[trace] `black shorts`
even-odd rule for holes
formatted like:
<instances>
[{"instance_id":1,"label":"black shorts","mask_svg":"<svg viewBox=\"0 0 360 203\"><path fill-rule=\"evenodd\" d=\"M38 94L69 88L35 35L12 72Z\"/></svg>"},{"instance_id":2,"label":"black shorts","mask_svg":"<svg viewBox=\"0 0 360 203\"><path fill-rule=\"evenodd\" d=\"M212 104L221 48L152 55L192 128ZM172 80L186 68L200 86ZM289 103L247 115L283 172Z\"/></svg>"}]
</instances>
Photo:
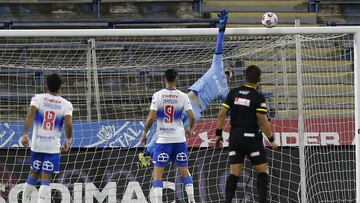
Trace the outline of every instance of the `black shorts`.
<instances>
[{"instance_id":1,"label":"black shorts","mask_svg":"<svg viewBox=\"0 0 360 203\"><path fill-rule=\"evenodd\" d=\"M232 129L230 133L229 146L229 154L230 164L238 164L243 163L247 155L253 165L257 165L267 163L267 159L266 152L263 142L263 138L261 133L246 133L238 129Z\"/></svg>"}]
</instances>

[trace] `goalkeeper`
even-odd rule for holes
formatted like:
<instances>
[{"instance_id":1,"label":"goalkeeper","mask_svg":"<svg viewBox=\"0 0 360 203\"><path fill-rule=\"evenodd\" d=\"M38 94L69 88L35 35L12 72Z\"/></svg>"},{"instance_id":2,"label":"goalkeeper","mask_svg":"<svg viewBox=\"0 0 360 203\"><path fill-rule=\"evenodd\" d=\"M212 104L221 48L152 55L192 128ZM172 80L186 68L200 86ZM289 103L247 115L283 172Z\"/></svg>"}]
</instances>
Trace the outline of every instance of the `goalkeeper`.
<instances>
[{"instance_id":1,"label":"goalkeeper","mask_svg":"<svg viewBox=\"0 0 360 203\"><path fill-rule=\"evenodd\" d=\"M201 112L203 112L212 101L219 99L224 101L229 91L227 82L231 79L232 75L232 70L230 69L224 70L222 58L223 48L224 35L228 16L228 13L225 9L218 14L219 20L219 29L215 51L210 69L198 80L194 84L188 88L189 92L188 93L195 117L195 121L198 121L201 117ZM156 139L156 135L153 135L150 141L146 146L146 150L145 153L140 153L139 155L140 165L145 166L150 165L151 156L153 152ZM185 128L188 127L188 116L185 111L182 116L182 120L184 124Z\"/></svg>"}]
</instances>

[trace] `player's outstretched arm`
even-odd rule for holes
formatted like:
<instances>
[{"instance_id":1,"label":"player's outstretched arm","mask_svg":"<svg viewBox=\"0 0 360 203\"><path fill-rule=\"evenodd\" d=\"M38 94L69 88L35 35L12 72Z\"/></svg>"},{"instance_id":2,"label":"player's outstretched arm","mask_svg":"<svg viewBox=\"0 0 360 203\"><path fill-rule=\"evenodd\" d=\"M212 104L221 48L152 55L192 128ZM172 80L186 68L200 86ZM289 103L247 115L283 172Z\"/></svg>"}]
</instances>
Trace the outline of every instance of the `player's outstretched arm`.
<instances>
[{"instance_id":1,"label":"player's outstretched arm","mask_svg":"<svg viewBox=\"0 0 360 203\"><path fill-rule=\"evenodd\" d=\"M67 114L64 118L65 128L65 132L66 140L63 147L63 152L68 152L71 146L72 142L73 127L72 122L72 116L68 115Z\"/></svg>"},{"instance_id":2,"label":"player's outstretched arm","mask_svg":"<svg viewBox=\"0 0 360 203\"><path fill-rule=\"evenodd\" d=\"M29 130L31 126L33 123L37 109L35 106L31 105L28 111L26 118L24 122L24 130L22 138L22 143L24 146L28 146L29 144Z\"/></svg>"},{"instance_id":3,"label":"player's outstretched arm","mask_svg":"<svg viewBox=\"0 0 360 203\"><path fill-rule=\"evenodd\" d=\"M223 47L224 37L227 21L228 16L228 12L227 10L223 10L218 14L219 22L219 30L217 38L217 42L215 50L215 54L222 54L223 52Z\"/></svg>"},{"instance_id":4,"label":"player's outstretched arm","mask_svg":"<svg viewBox=\"0 0 360 203\"><path fill-rule=\"evenodd\" d=\"M222 58L224 37L228 15L228 13L225 9L218 14L219 20L219 30L217 38L217 43L215 48L215 52L210 69L199 79L192 85L188 88L189 90L188 96L193 100L198 107L203 110L214 100L220 97L224 97L222 95L224 91L218 92L216 86L214 82L214 77L218 78L219 82L223 88L227 90L227 86L226 80L222 80L223 76L223 70L224 72ZM229 80L231 77L231 71L227 75ZM207 92L203 95L202 92Z\"/></svg>"}]
</instances>

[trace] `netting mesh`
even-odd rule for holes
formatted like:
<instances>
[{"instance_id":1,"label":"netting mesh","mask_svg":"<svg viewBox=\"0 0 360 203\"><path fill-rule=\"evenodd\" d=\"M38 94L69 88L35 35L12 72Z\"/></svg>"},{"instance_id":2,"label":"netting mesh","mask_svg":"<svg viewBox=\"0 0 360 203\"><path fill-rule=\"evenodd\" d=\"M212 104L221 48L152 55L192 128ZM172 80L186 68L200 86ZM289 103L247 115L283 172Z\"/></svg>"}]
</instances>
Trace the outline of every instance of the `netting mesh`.
<instances>
[{"instance_id":1,"label":"netting mesh","mask_svg":"<svg viewBox=\"0 0 360 203\"><path fill-rule=\"evenodd\" d=\"M164 86L162 75L167 68L176 68L180 74L178 85L183 92L205 73L210 66L216 42L216 36L179 36L173 37L105 37L84 38L74 37L38 38L0 38L0 156L1 196L5 199L15 198L16 185L25 182L29 169L29 149L22 148L19 139L22 133L22 125L31 97L35 94L44 92L44 77L51 72L59 72L66 81L60 94L74 104L74 146L68 154L62 154L61 173L53 180L53 188L64 185L74 202L89 198L102 202L100 195L92 195L97 187L105 193L104 201L113 202L150 201L152 167L142 168L137 165L137 153L141 152L139 141L149 106L152 94ZM347 34L335 35L302 35L301 40L302 75L305 131L304 137L306 144L305 153L307 196L308 202L351 202L355 200L355 166L354 149L351 145L354 129L354 96L353 89L352 36ZM267 150L270 169L270 202L299 202L300 190L300 171L298 139L298 106L297 87L295 35L232 35L225 38L223 59L226 67L232 67L235 74L229 85L231 89L244 83L243 71L247 65L257 64L263 72L260 90L269 102L272 127L277 141L282 146L278 151ZM219 101L215 101L203 113L195 128L196 136L189 139L190 168L194 181L196 201L201 202L219 202L225 198L225 181L229 171L226 148L214 149L211 139L214 133L215 121L219 108ZM238 185L235 202L257 202L256 175L250 163L246 160L245 167ZM169 189L164 189L164 202L185 202L186 195L174 165L170 165L166 170L164 178ZM63 192L53 190L53 201L60 202ZM229 125L224 131L229 132ZM228 139L228 132L223 137Z\"/></svg>"},{"instance_id":2,"label":"netting mesh","mask_svg":"<svg viewBox=\"0 0 360 203\"><path fill-rule=\"evenodd\" d=\"M320 62L316 64L303 64L303 84L309 88L304 88L304 122L305 132L317 132L307 136L307 146L305 150L306 164L306 172L308 189L307 198L310 202L351 202L355 201L355 174L353 170L355 167L355 158L354 149L351 145L353 140L354 128L354 78L351 49L351 43L352 37L348 35L343 35L337 38L330 36L325 39L312 41L305 41L302 45L302 57L304 62L316 60ZM313 50L328 50L328 54L319 55ZM320 146L312 147L313 143L319 143Z\"/></svg>"}]
</instances>

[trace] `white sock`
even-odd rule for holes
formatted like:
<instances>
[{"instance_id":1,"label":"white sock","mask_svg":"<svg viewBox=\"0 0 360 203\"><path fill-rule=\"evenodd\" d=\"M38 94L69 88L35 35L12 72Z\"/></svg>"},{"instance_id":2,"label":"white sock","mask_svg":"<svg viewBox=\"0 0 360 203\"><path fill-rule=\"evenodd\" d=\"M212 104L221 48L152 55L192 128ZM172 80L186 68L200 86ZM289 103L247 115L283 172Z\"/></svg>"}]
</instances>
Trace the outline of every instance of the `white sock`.
<instances>
[{"instance_id":1,"label":"white sock","mask_svg":"<svg viewBox=\"0 0 360 203\"><path fill-rule=\"evenodd\" d=\"M31 185L27 183L26 184L25 182L23 191L22 196L22 202L25 203L30 203L31 197L32 192L37 189L36 188L34 185Z\"/></svg>"},{"instance_id":2,"label":"white sock","mask_svg":"<svg viewBox=\"0 0 360 203\"><path fill-rule=\"evenodd\" d=\"M51 189L49 185L41 185L39 190L38 197L38 203L50 203L51 201Z\"/></svg>"},{"instance_id":3,"label":"white sock","mask_svg":"<svg viewBox=\"0 0 360 203\"><path fill-rule=\"evenodd\" d=\"M185 189L188 197L189 203L195 203L194 194L194 189L193 184L187 184L186 186L185 184Z\"/></svg>"},{"instance_id":4,"label":"white sock","mask_svg":"<svg viewBox=\"0 0 360 203\"><path fill-rule=\"evenodd\" d=\"M162 203L163 188L159 187L157 187L152 190L154 190L155 202L153 203Z\"/></svg>"}]
</instances>

